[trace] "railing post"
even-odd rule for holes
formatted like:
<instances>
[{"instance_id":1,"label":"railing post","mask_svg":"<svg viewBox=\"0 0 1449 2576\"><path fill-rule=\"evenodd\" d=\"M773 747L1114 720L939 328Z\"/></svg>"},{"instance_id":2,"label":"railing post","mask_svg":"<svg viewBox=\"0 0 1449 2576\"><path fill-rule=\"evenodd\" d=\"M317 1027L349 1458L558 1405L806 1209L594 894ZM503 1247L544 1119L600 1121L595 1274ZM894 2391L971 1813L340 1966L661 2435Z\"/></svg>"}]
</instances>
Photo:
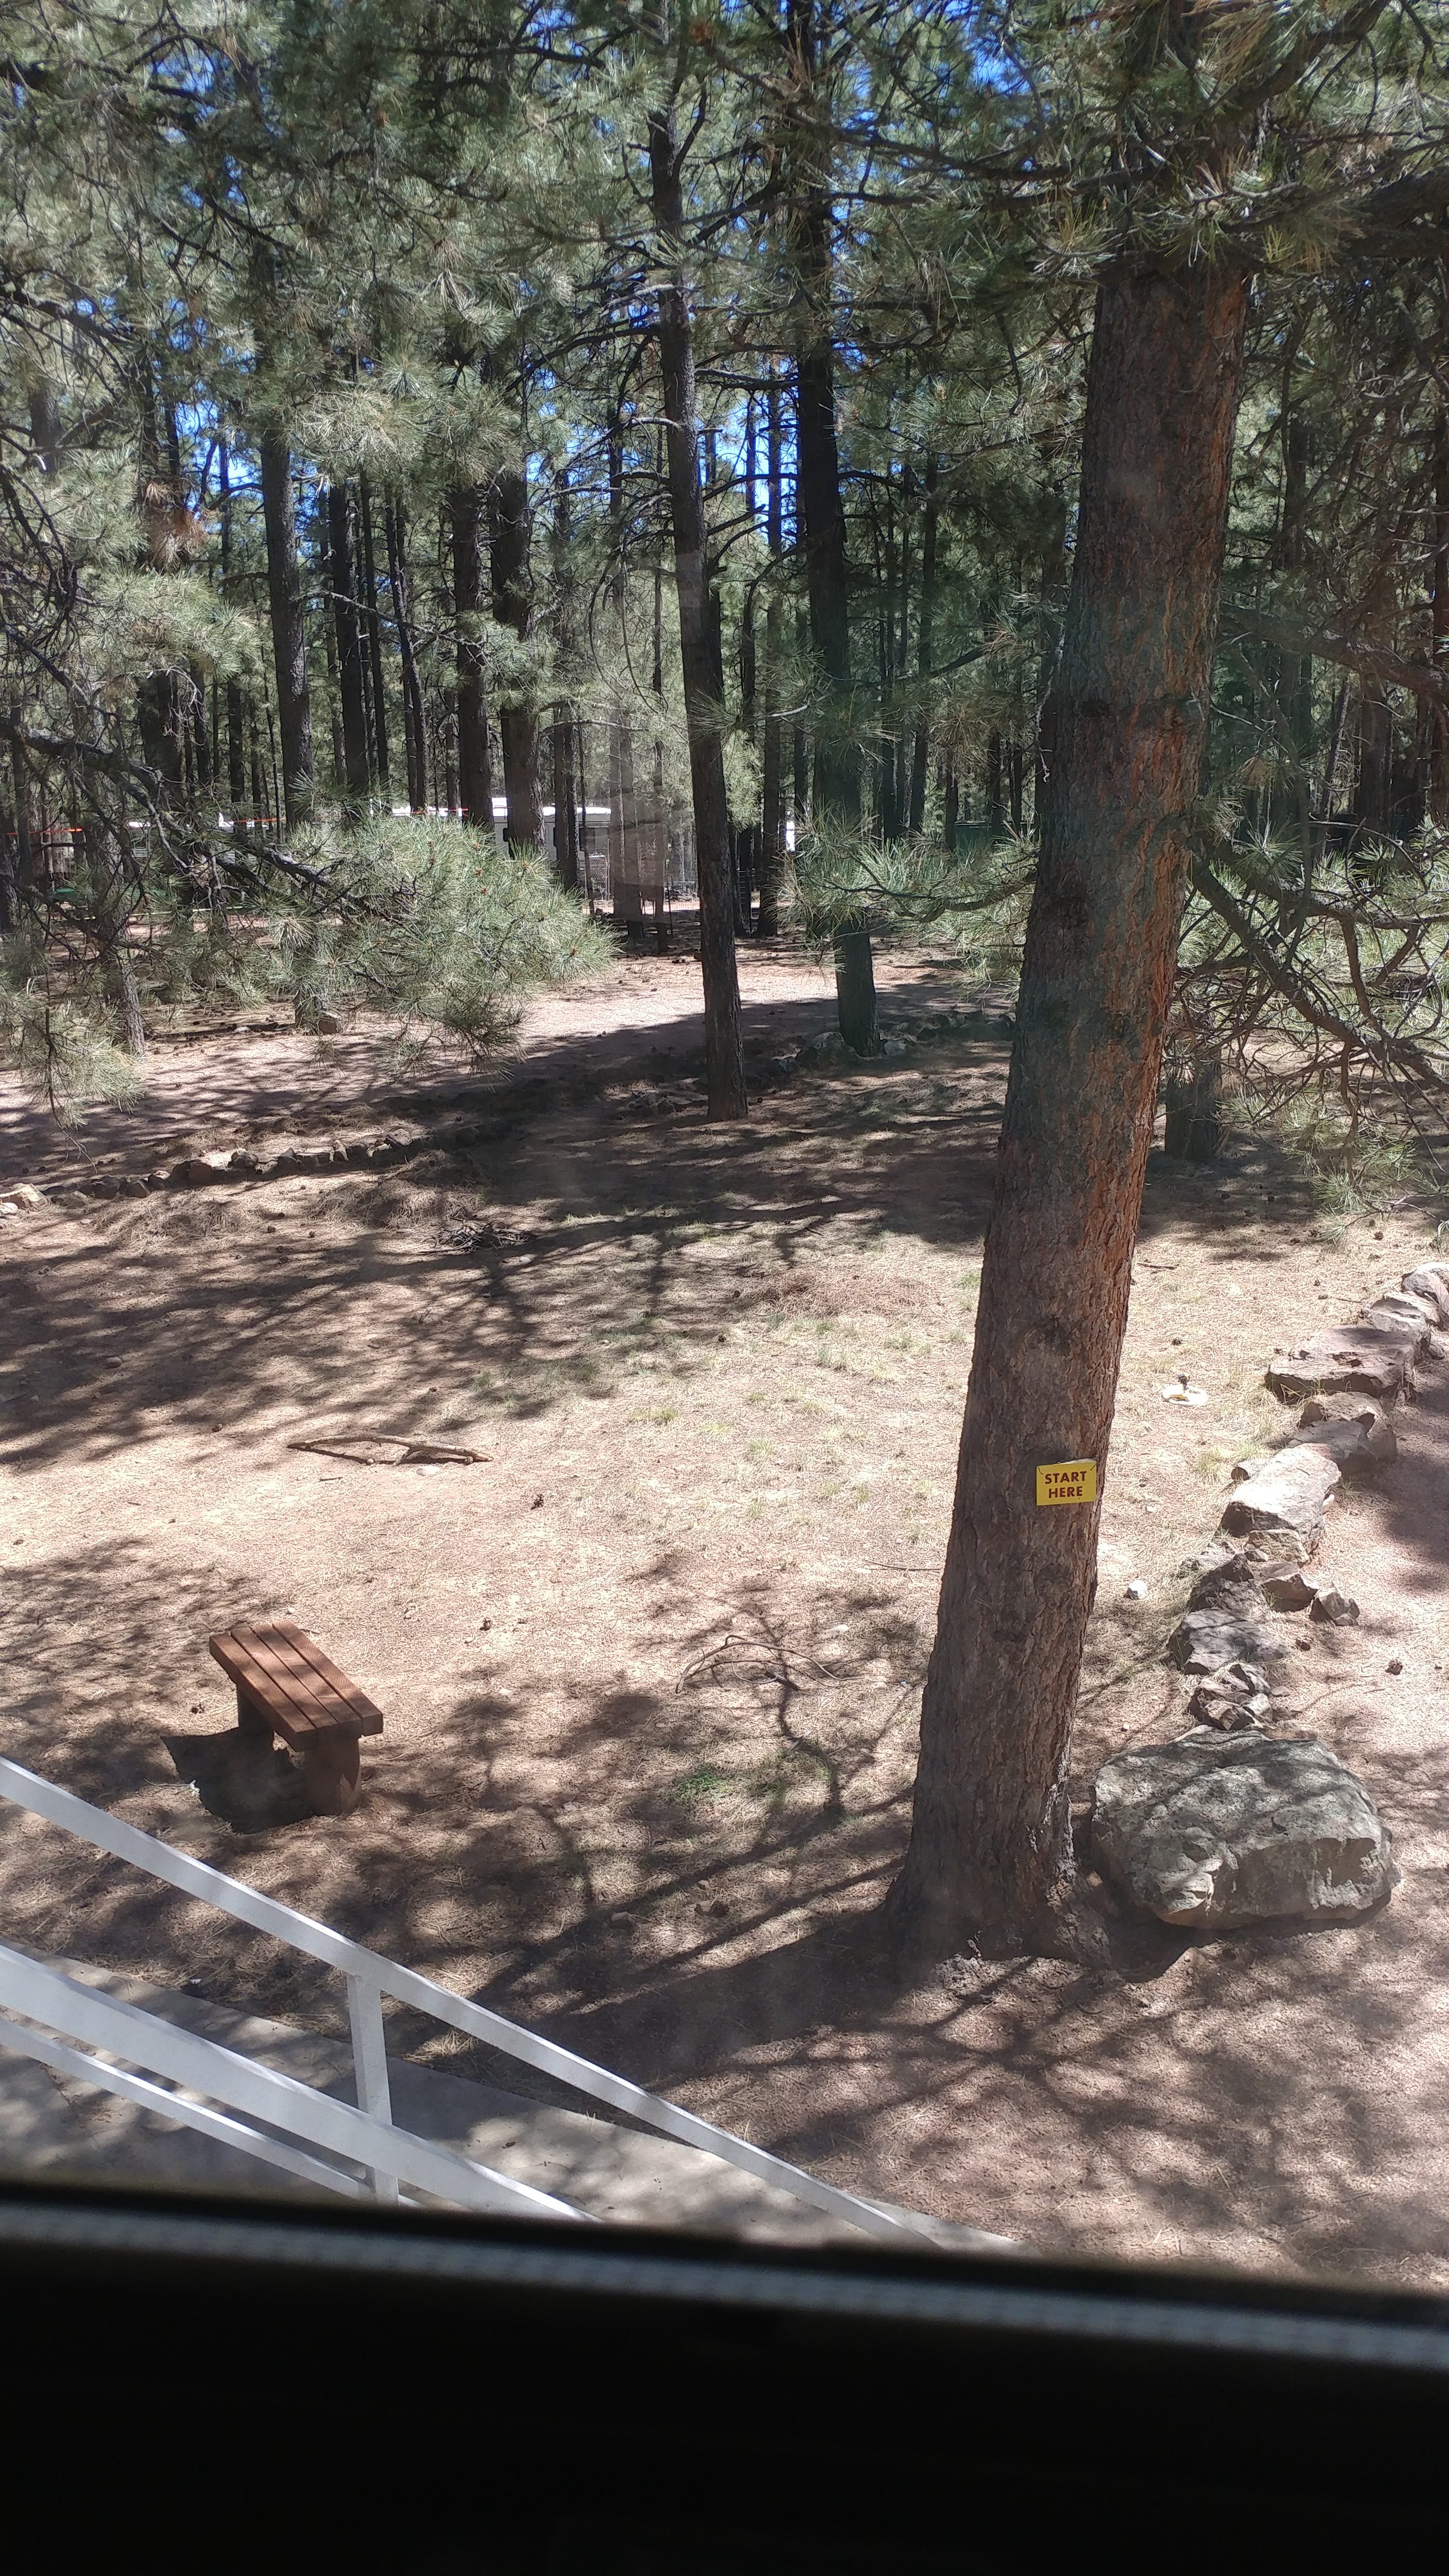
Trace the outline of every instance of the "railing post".
<instances>
[{"instance_id":1,"label":"railing post","mask_svg":"<svg viewBox=\"0 0 1449 2576\"><path fill-rule=\"evenodd\" d=\"M354 2061L357 2108L378 2121L392 2126L390 2091L380 1987L370 1979L348 1972L346 1982ZM373 2193L378 2202L396 2205L400 2196L397 2177L374 2166L371 2173Z\"/></svg>"}]
</instances>

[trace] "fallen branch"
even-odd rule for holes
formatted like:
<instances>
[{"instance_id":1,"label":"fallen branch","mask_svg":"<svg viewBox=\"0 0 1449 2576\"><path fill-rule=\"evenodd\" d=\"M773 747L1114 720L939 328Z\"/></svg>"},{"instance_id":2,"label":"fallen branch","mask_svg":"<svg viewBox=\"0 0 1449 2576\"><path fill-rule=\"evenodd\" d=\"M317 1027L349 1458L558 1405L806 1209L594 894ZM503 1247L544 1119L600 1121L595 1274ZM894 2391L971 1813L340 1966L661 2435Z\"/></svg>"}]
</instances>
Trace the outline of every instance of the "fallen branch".
<instances>
[{"instance_id":1,"label":"fallen branch","mask_svg":"<svg viewBox=\"0 0 1449 2576\"><path fill-rule=\"evenodd\" d=\"M407 1441L393 1435L359 1435L349 1440L292 1440L287 1445L292 1450L325 1455L364 1466L386 1465L395 1466L489 1463L493 1454L437 1443ZM387 1448L402 1453L394 1457L372 1454Z\"/></svg>"}]
</instances>

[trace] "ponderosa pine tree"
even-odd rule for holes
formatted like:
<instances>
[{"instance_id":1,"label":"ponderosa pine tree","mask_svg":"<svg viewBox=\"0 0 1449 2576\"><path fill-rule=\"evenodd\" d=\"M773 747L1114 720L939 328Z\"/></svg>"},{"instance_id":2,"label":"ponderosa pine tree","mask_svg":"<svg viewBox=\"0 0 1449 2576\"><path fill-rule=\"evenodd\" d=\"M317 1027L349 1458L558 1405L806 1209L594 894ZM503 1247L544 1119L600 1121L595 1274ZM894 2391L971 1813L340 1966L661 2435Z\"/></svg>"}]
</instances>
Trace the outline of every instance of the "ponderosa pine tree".
<instances>
[{"instance_id":1,"label":"ponderosa pine tree","mask_svg":"<svg viewBox=\"0 0 1449 2576\"><path fill-rule=\"evenodd\" d=\"M685 262L684 165L689 141L682 131L677 97L688 48L688 30L674 41L680 69L671 76L667 102L649 111L648 142L652 210L667 280L659 291L657 325L674 567L688 731L700 907L708 1107L711 1119L741 1119L748 1111L735 946L734 888L721 731L724 703L724 675L711 603L693 336Z\"/></svg>"},{"instance_id":2,"label":"ponderosa pine tree","mask_svg":"<svg viewBox=\"0 0 1449 2576\"><path fill-rule=\"evenodd\" d=\"M1385 12L1368 0L1329 25L1305 8L1233 30L1203 14L1142 9L1082 36L1076 71L1091 113L1075 138L1031 128L1030 154L1074 168L1073 214L1095 221L1096 292L1073 567L1060 666L1043 729L1046 795L935 1647L927 1676L911 1844L890 1904L896 1932L938 1954L973 1937L997 1948L1094 1946L1073 1896L1068 1767L1083 1642L1096 1582L1099 1499L1062 1507L1038 1500L1038 1467L1086 1459L1104 1479L1141 1194L1197 826L1250 284L1274 254L1271 208L1298 223L1428 260L1449 174L1424 139L1417 107L1379 109L1360 52ZM1024 93L1063 95L1063 64L1040 53ZM1048 34L1026 11L1015 23L1025 63ZM1196 189L1212 191L1216 217L1205 239ZM1333 200L1318 149L1330 133L1335 145ZM1082 195L1083 145L1098 174L1095 201Z\"/></svg>"}]
</instances>

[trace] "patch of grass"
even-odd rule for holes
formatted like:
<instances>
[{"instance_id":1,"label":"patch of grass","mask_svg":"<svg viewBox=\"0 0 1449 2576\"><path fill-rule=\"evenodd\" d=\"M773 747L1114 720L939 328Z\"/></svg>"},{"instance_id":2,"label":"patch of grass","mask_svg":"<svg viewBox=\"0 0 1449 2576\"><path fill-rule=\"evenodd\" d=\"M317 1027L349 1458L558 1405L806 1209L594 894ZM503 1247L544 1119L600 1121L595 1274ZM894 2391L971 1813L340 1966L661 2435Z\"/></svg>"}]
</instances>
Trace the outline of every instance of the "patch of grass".
<instances>
[{"instance_id":1,"label":"patch of grass","mask_svg":"<svg viewBox=\"0 0 1449 2576\"><path fill-rule=\"evenodd\" d=\"M667 1793L672 1802L689 1810L718 1802L736 1793L737 1783L726 1773L711 1764L703 1763L696 1766L672 1785Z\"/></svg>"},{"instance_id":2,"label":"patch of grass","mask_svg":"<svg viewBox=\"0 0 1449 2576\"><path fill-rule=\"evenodd\" d=\"M537 1415L573 1396L610 1397L614 1389L602 1376L597 1362L584 1352L547 1360L524 1357L499 1369L484 1368L472 1375L468 1391L478 1406L510 1409L516 1415ZM450 1414L449 1419L463 1419L462 1414Z\"/></svg>"},{"instance_id":3,"label":"patch of grass","mask_svg":"<svg viewBox=\"0 0 1449 2576\"><path fill-rule=\"evenodd\" d=\"M824 1754L809 1744L797 1743L781 1749L759 1764L749 1773L743 1785L748 1796L764 1803L772 1814L778 1814L786 1805L792 1788L824 1781L828 1799L836 1798L837 1786L832 1766Z\"/></svg>"}]
</instances>

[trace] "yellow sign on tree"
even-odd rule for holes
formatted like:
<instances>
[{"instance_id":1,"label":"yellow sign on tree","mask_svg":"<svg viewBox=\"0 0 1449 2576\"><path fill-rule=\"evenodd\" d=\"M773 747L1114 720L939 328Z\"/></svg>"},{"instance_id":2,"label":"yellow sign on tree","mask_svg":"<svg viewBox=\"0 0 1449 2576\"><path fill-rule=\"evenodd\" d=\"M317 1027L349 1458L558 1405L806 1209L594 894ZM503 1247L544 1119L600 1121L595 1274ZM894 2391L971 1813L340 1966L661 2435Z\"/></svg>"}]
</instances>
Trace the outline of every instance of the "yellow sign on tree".
<instances>
[{"instance_id":1,"label":"yellow sign on tree","mask_svg":"<svg viewBox=\"0 0 1449 2576\"><path fill-rule=\"evenodd\" d=\"M1039 1465L1036 1470L1036 1500L1038 1505L1089 1503L1098 1499L1097 1463L1090 1459Z\"/></svg>"}]
</instances>

